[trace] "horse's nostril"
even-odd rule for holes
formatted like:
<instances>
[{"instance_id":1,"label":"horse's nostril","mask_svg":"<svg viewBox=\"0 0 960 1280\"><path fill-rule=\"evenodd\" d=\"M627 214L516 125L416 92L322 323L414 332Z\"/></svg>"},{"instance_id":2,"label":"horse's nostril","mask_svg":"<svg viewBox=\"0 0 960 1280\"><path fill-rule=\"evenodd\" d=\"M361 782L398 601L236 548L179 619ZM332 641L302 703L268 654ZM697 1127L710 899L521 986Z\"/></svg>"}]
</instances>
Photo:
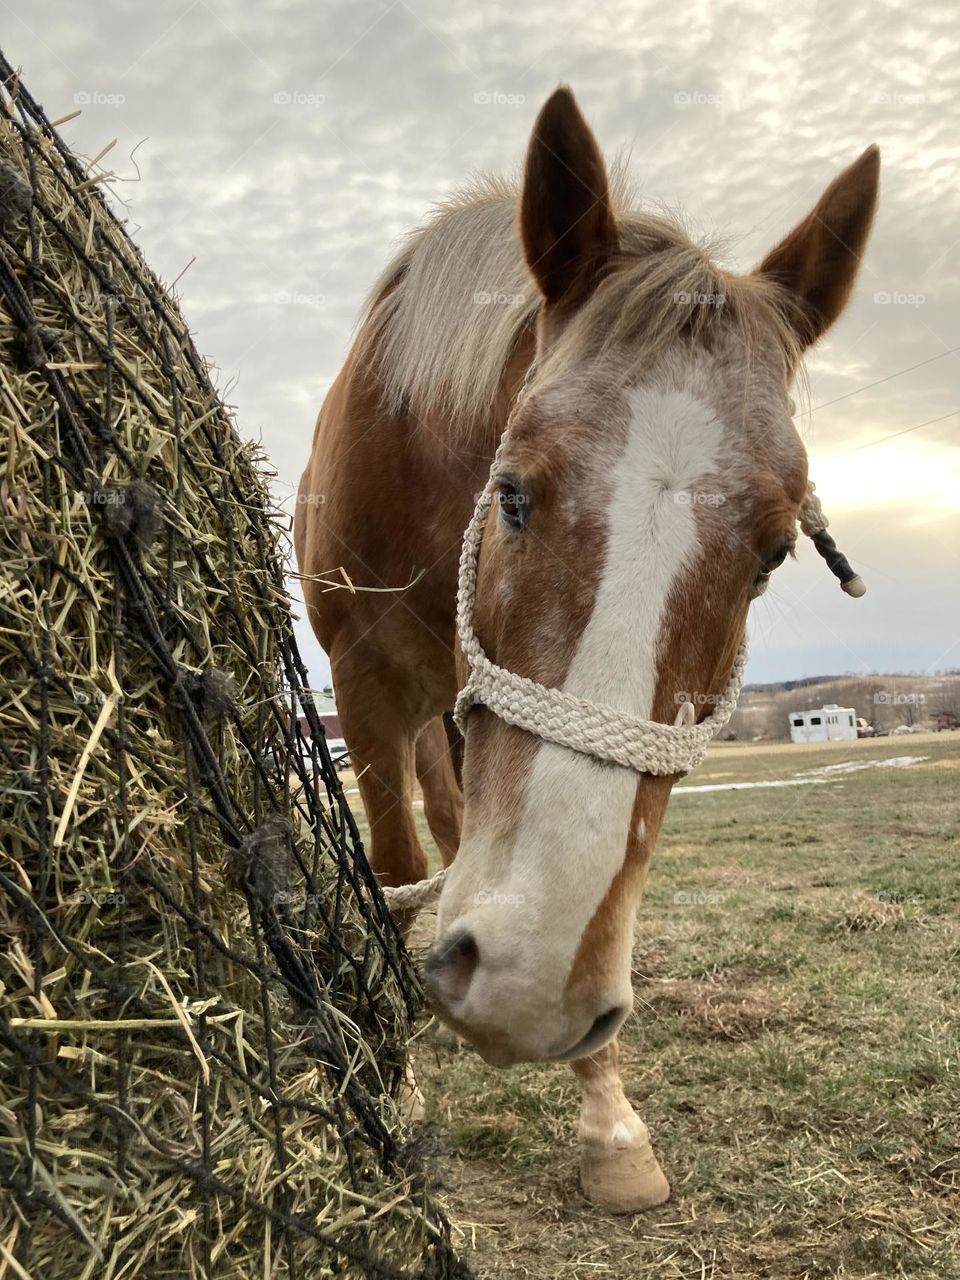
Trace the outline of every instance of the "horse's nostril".
<instances>
[{"instance_id":1,"label":"horse's nostril","mask_svg":"<svg viewBox=\"0 0 960 1280\"><path fill-rule=\"evenodd\" d=\"M586 1034L571 1047L559 1055L559 1059L567 1061L589 1056L605 1045L617 1030L629 1011L627 1006L615 1006L595 1018Z\"/></svg>"},{"instance_id":2,"label":"horse's nostril","mask_svg":"<svg viewBox=\"0 0 960 1280\"><path fill-rule=\"evenodd\" d=\"M623 1018L623 1008L619 1006L614 1006L595 1019L586 1038L597 1041L605 1040Z\"/></svg>"},{"instance_id":3,"label":"horse's nostril","mask_svg":"<svg viewBox=\"0 0 960 1280\"><path fill-rule=\"evenodd\" d=\"M472 934L465 930L436 944L429 954L426 967L429 986L433 992L443 1003L452 1004L464 999L480 960L479 948Z\"/></svg>"}]
</instances>

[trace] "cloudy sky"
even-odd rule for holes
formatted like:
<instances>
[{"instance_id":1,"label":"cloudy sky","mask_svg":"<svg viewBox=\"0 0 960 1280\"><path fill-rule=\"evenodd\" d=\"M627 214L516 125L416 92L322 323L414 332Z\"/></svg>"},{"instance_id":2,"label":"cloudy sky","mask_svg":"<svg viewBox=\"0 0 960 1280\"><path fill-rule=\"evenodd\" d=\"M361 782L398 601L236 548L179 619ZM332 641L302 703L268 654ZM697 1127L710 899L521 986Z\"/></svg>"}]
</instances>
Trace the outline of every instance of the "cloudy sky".
<instances>
[{"instance_id":1,"label":"cloudy sky","mask_svg":"<svg viewBox=\"0 0 960 1280\"><path fill-rule=\"evenodd\" d=\"M62 131L77 151L91 158L116 137L105 164L118 174L131 230L162 279L175 281L199 347L218 368L244 435L261 439L276 469L276 491L289 502L306 458L317 408L344 358L363 296L404 232L476 170L514 170L539 106L558 81L570 82L607 153L626 148L644 200L682 210L693 231L725 239L725 265L747 269L805 213L833 174L875 141L884 155L880 211L854 303L809 362L812 410L800 423L834 534L869 583L867 597L846 599L808 544L752 612L753 654L747 679L780 679L822 673L960 668L960 93L960 30L953 5L714 2L663 4L640 0L557 0L508 5L460 0L96 0L33 0L28 7L0 1L4 50L53 119L83 109ZM314 684L328 679L324 658L303 623L300 632Z\"/></svg>"}]
</instances>

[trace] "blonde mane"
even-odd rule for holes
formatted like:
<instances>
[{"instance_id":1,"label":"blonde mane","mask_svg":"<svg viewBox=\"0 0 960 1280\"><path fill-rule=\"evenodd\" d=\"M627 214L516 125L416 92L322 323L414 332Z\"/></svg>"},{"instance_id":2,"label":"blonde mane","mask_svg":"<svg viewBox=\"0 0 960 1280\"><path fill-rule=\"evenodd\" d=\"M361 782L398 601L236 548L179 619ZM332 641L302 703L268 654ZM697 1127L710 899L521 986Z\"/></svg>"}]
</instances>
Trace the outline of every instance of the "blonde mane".
<instances>
[{"instance_id":1,"label":"blonde mane","mask_svg":"<svg viewBox=\"0 0 960 1280\"><path fill-rule=\"evenodd\" d=\"M394 412L408 410L421 420L441 412L461 438L487 434L493 422L501 383L518 341L533 323L541 298L524 259L517 228L518 185L486 176L439 207L426 225L414 231L371 290L363 323L375 356L385 409ZM677 220L630 208L632 193L620 167L613 166L611 192L620 238L618 260L566 329L536 378L539 383L578 360L600 356L613 347L628 348L632 364L645 366L677 340L708 344L732 333L740 340L746 365L760 343L779 343L793 369L799 364L796 337L786 303L778 287L760 275L735 275L713 264L707 247L696 244Z\"/></svg>"}]
</instances>

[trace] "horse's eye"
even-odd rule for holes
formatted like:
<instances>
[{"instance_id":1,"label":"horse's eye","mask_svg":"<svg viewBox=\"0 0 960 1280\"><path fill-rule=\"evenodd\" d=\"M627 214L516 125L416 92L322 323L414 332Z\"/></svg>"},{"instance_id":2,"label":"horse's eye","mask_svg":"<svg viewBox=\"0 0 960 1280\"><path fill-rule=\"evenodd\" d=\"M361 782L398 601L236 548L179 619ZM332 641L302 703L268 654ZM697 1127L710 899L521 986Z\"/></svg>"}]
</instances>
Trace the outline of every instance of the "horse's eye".
<instances>
[{"instance_id":1,"label":"horse's eye","mask_svg":"<svg viewBox=\"0 0 960 1280\"><path fill-rule=\"evenodd\" d=\"M783 563L786 558L795 548L795 543L786 543L780 547L774 552L763 560L761 566L761 573L769 577L770 574Z\"/></svg>"},{"instance_id":2,"label":"horse's eye","mask_svg":"<svg viewBox=\"0 0 960 1280\"><path fill-rule=\"evenodd\" d=\"M794 550L795 543L786 543L761 560L760 567L754 582L752 594L755 598L763 594L767 587L773 571L781 565L789 554Z\"/></svg>"},{"instance_id":3,"label":"horse's eye","mask_svg":"<svg viewBox=\"0 0 960 1280\"><path fill-rule=\"evenodd\" d=\"M499 484L497 492L501 520L509 528L516 531L523 529L526 521L527 498L518 486L510 482L504 481Z\"/></svg>"}]
</instances>

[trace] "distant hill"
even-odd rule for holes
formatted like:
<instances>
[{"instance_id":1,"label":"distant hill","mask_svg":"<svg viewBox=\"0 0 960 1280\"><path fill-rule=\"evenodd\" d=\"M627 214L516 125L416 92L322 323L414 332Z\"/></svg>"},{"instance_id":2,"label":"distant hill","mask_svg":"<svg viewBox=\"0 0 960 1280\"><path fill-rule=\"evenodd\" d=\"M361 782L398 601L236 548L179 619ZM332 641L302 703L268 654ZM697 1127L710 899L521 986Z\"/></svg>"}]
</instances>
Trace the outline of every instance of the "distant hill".
<instances>
[{"instance_id":1,"label":"distant hill","mask_svg":"<svg viewBox=\"0 0 960 1280\"><path fill-rule=\"evenodd\" d=\"M759 738L784 739L789 738L788 717L789 712L821 707L828 703L854 708L857 715L884 732L902 724L918 724L933 728L932 714L943 710L960 715L960 672L931 676L914 675L832 676L810 677L791 681L746 685L728 729L741 741Z\"/></svg>"}]
</instances>

